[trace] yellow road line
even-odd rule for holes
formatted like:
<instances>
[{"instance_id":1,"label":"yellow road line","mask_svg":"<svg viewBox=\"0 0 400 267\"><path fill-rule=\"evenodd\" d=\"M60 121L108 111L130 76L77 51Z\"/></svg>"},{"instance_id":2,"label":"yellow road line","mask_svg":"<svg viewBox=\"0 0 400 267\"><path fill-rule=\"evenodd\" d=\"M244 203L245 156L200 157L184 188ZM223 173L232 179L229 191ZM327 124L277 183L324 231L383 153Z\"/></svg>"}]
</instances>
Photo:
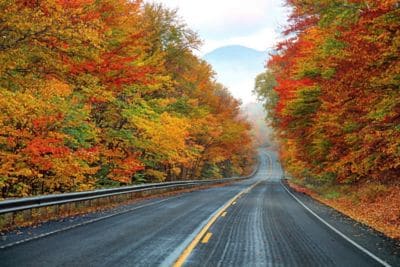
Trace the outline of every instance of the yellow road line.
<instances>
[{"instance_id":1,"label":"yellow road line","mask_svg":"<svg viewBox=\"0 0 400 267\"><path fill-rule=\"evenodd\" d=\"M192 241L185 249L173 265L175 267L179 267L183 266L184 263L188 257L200 241L201 239L206 233L212 225L223 212L246 191L248 192L262 181L261 181L256 182L256 183L240 192L225 204L208 222L202 229L195 237Z\"/></svg>"},{"instance_id":2,"label":"yellow road line","mask_svg":"<svg viewBox=\"0 0 400 267\"><path fill-rule=\"evenodd\" d=\"M232 205L235 205L236 203L237 202L233 202Z\"/></svg>"},{"instance_id":3,"label":"yellow road line","mask_svg":"<svg viewBox=\"0 0 400 267\"><path fill-rule=\"evenodd\" d=\"M209 231L204 237L201 242L201 243L205 244L206 242L207 244L210 239L212 235L211 231L210 233Z\"/></svg>"},{"instance_id":4,"label":"yellow road line","mask_svg":"<svg viewBox=\"0 0 400 267\"><path fill-rule=\"evenodd\" d=\"M225 217L227 213L228 212L223 212L221 216L221 217Z\"/></svg>"}]
</instances>

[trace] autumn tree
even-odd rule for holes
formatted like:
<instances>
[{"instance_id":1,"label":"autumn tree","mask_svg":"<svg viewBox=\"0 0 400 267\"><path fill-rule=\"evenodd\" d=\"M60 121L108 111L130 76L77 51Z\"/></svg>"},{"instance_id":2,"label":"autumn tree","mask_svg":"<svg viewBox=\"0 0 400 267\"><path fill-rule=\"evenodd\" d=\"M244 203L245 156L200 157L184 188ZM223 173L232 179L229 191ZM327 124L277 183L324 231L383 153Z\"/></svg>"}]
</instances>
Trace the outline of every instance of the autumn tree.
<instances>
[{"instance_id":1,"label":"autumn tree","mask_svg":"<svg viewBox=\"0 0 400 267\"><path fill-rule=\"evenodd\" d=\"M271 75L276 84L268 83L273 88L256 86L256 90L265 102L283 144L281 154L286 166L295 176L309 179L313 183L354 183L360 181L374 180L382 182L392 181L397 178L400 168L399 140L400 134L398 127L400 115L399 102L399 44L398 40L400 24L398 1L327 1L315 0L306 2L291 0L287 2L292 8L291 25L286 32L288 39L277 46L278 53L272 57L268 64L268 70L263 76L267 77Z\"/></svg>"},{"instance_id":2,"label":"autumn tree","mask_svg":"<svg viewBox=\"0 0 400 267\"><path fill-rule=\"evenodd\" d=\"M227 175L245 173L253 162L253 152L247 123L238 117L239 103L215 82L211 67L192 53L201 44L196 34L192 31L177 17L176 12L156 4L145 4L140 1L114 0L78 0L74 1L44 0L35 1L25 0L6 1L1 0L0 24L0 185L2 197L17 196L92 189L97 187L122 185L150 181L203 178L216 178ZM210 176L207 167L216 170Z\"/></svg>"}]
</instances>

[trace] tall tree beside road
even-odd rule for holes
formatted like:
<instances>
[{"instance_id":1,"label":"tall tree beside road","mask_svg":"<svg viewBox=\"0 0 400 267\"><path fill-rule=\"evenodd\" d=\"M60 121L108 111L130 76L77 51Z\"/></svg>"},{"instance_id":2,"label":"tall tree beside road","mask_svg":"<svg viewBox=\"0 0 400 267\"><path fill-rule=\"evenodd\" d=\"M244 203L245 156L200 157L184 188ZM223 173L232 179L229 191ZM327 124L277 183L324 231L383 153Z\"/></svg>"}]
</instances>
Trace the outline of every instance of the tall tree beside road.
<instances>
[{"instance_id":1,"label":"tall tree beside road","mask_svg":"<svg viewBox=\"0 0 400 267\"><path fill-rule=\"evenodd\" d=\"M11 197L91 189L96 187L120 185L142 182L200 178L216 178L221 176L245 173L253 161L254 153L247 123L238 116L239 102L232 98L223 87L215 82L210 66L195 56L192 52L200 43L196 34L177 18L176 12L155 4L145 4L140 1L114 0L77 0L73 1L53 0L0 0L0 133L0 188L2 197Z\"/></svg>"},{"instance_id":2,"label":"tall tree beside road","mask_svg":"<svg viewBox=\"0 0 400 267\"><path fill-rule=\"evenodd\" d=\"M292 7L291 26L286 30L287 40L279 44L277 48L278 53L273 55L267 66L268 70L258 78L255 90L264 102L281 142L281 156L287 170L295 176L307 180L312 184L353 183L371 181L389 183L397 179L400 172L400 57L400 9L398 1L393 0L383 1L330 1L314 0L310 1L288 0L288 4Z\"/></svg>"}]
</instances>

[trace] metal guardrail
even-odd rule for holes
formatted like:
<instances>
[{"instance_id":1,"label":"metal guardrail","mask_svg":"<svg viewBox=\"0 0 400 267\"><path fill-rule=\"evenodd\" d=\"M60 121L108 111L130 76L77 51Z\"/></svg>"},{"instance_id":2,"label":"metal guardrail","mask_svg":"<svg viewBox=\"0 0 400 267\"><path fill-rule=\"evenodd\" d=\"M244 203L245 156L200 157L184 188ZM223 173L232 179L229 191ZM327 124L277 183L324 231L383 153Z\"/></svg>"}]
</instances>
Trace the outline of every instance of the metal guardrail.
<instances>
[{"instance_id":1,"label":"metal guardrail","mask_svg":"<svg viewBox=\"0 0 400 267\"><path fill-rule=\"evenodd\" d=\"M216 184L250 178L255 175L259 168L259 163L250 175L242 177L235 177L213 180L194 180L170 182L148 184L122 187L109 189L104 189L72 193L68 193L22 198L20 199L0 201L0 214L11 213L26 210L64 204L91 200L125 194L138 192L149 191L159 189L166 189L181 188L197 186L208 184Z\"/></svg>"}]
</instances>

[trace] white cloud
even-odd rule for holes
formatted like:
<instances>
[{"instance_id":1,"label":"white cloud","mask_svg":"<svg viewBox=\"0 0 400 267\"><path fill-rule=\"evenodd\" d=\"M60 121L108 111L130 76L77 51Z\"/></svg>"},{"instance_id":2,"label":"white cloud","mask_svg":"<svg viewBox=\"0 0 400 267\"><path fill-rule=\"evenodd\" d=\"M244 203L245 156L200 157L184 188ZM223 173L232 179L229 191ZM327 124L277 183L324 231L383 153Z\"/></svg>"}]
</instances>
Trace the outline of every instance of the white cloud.
<instances>
[{"instance_id":1,"label":"white cloud","mask_svg":"<svg viewBox=\"0 0 400 267\"><path fill-rule=\"evenodd\" d=\"M203 41L204 45L201 49L200 54L204 54L216 48L227 45L237 44L242 45L262 51L273 46L276 42L278 38L278 28L285 20L285 8L283 8L283 0L204 0L200 1L180 0L151 0L165 5L170 8L178 8L178 13L189 26L191 28L199 33L200 37Z\"/></svg>"},{"instance_id":2,"label":"white cloud","mask_svg":"<svg viewBox=\"0 0 400 267\"><path fill-rule=\"evenodd\" d=\"M204 45L198 53L200 56L217 48L228 45L241 45L261 51L264 51L278 42L280 37L280 26L286 23L287 9L283 7L284 0L145 0L145 1L161 3L170 8L178 8L178 13L191 29L195 30L203 41ZM251 94L254 81L255 73L243 73L238 81L232 82L222 79L235 96L241 98L245 103L255 99ZM223 77L228 75L220 72L218 76Z\"/></svg>"},{"instance_id":3,"label":"white cloud","mask_svg":"<svg viewBox=\"0 0 400 267\"><path fill-rule=\"evenodd\" d=\"M273 28L277 22L281 20L284 9L282 8L283 0L249 0L245 1L241 0L204 0L200 1L196 0L151 0L157 2L162 3L171 8L178 8L180 14L192 29L199 31L205 38L219 39L230 38L239 35L243 35L256 32L268 26Z\"/></svg>"}]
</instances>

